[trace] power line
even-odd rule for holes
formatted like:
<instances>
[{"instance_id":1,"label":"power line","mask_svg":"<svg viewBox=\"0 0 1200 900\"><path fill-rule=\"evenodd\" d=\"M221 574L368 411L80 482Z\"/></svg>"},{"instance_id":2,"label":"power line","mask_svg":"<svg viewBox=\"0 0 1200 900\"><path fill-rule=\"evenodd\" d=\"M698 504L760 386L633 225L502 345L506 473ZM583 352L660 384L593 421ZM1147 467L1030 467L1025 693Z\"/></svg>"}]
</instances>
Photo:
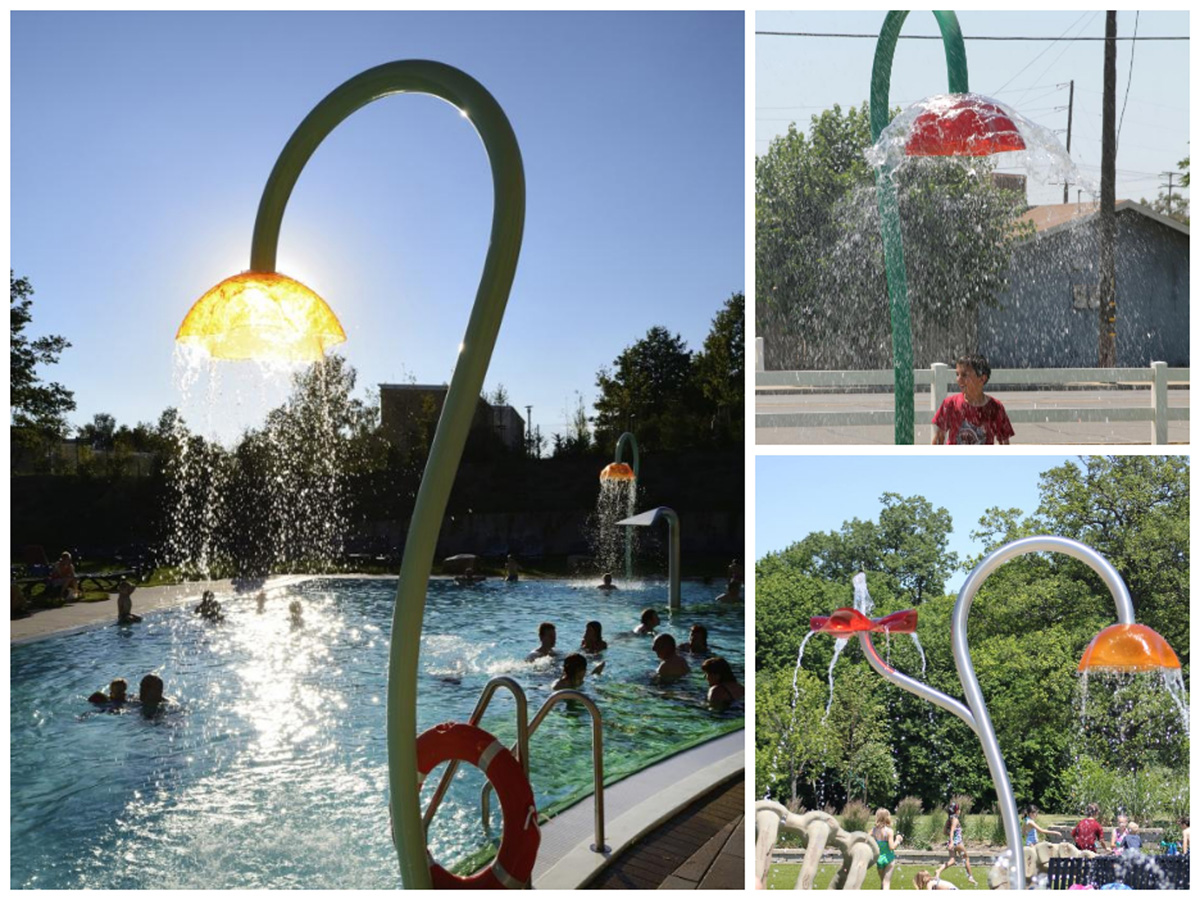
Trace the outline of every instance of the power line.
<instances>
[{"instance_id":1,"label":"power line","mask_svg":"<svg viewBox=\"0 0 1200 900\"><path fill-rule=\"evenodd\" d=\"M1052 48L1053 44L1065 38L1067 34L1083 21L1088 14L1085 11L1065 29L1053 43L1045 48L1034 57L1016 73L1012 76L999 88L992 92L993 94L1001 92L1018 77L1027 70L1039 59ZM1088 19L1080 28L1081 32L1090 23L1091 19ZM1035 85L1040 78L1035 80ZM1027 93L1029 89L1021 94Z\"/></svg>"},{"instance_id":2,"label":"power line","mask_svg":"<svg viewBox=\"0 0 1200 900\"><path fill-rule=\"evenodd\" d=\"M1126 92L1122 108L1121 116L1117 132L1117 143L1119 148L1120 136L1123 125L1124 114L1127 107L1128 100L1136 49L1136 42L1131 48L1130 68L1127 78L1127 83ZM1140 18L1140 11L1137 11L1135 18L1134 38L1136 37L1138 25Z\"/></svg>"},{"instance_id":3,"label":"power line","mask_svg":"<svg viewBox=\"0 0 1200 900\"><path fill-rule=\"evenodd\" d=\"M964 36L962 40L989 41L1045 41L1056 42L1061 40L1074 42L1095 41L1103 41L1107 39L1102 36L1079 36L1071 38L1043 36ZM871 39L879 39L879 34L796 32L770 31L755 31L756 36L772 36ZM1183 36L1142 36L1116 37L1117 41L1190 41L1190 35ZM900 34L898 39L919 40L942 40L942 35L910 35Z\"/></svg>"}]
</instances>

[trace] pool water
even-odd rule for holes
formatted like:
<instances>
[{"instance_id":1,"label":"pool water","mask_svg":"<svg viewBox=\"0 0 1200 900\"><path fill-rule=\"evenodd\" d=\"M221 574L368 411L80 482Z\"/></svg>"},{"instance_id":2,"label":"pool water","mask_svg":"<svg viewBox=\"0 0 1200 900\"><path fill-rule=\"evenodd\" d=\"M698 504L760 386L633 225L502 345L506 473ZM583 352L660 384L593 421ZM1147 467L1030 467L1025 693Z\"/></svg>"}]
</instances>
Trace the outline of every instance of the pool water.
<instances>
[{"instance_id":1,"label":"pool water","mask_svg":"<svg viewBox=\"0 0 1200 900\"><path fill-rule=\"evenodd\" d=\"M396 888L400 874L389 836L385 726L386 662L395 579L315 579L270 593L265 613L257 614L252 596L220 596L227 618L221 625L203 623L186 607L149 613L141 625L106 627L11 647L11 888ZM664 630L684 641L693 622L706 624L714 653L727 657L743 681L744 611L713 603L717 587L684 583L683 612L668 620L663 583L640 584L607 595L588 585L560 581L488 582L467 589L437 579L430 583L422 646L418 718L422 730L444 720L466 720L488 678L508 674L526 687L531 718L549 693L562 661L525 662L543 619L557 625L561 653L574 652L589 618L602 621L608 646L605 672L584 684L604 716L606 782L640 769L658 759L744 725L741 710L715 714L704 705L706 685L696 660L691 675L667 688L649 680L657 663L647 639L629 634L645 605L660 610ZM531 777L540 811L552 811L591 793L591 721L582 709L559 706L531 741ZM430 830L432 854L445 865L465 858L490 842L480 823L481 772L464 765ZM128 679L132 695L142 675L152 671L163 677L171 703L166 714L147 720L134 707L117 714L93 710L85 698L117 676ZM504 690L497 693L482 726L509 742L515 738L514 703ZM294 598L304 603L304 626L292 628L286 608ZM502 817L493 801L492 836L498 835ZM427 800L441 769L426 784Z\"/></svg>"}]
</instances>

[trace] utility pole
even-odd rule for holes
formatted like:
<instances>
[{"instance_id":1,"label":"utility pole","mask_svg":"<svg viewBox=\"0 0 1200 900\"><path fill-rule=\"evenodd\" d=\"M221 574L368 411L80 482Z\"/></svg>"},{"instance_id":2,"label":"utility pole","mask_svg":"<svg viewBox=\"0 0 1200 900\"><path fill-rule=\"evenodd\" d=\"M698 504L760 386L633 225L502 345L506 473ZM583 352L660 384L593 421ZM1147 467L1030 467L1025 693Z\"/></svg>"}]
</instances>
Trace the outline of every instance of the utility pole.
<instances>
[{"instance_id":1,"label":"utility pole","mask_svg":"<svg viewBox=\"0 0 1200 900\"><path fill-rule=\"evenodd\" d=\"M1116 346L1115 217L1116 105L1116 53L1117 11L1107 11L1103 85L1102 150L1100 197L1100 207L1098 219L1099 255L1099 367L1115 367L1117 360Z\"/></svg>"},{"instance_id":2,"label":"utility pole","mask_svg":"<svg viewBox=\"0 0 1200 900\"><path fill-rule=\"evenodd\" d=\"M532 457L534 453L533 435L531 405L526 405L525 408L527 412L527 435L526 440L527 456Z\"/></svg>"},{"instance_id":3,"label":"utility pole","mask_svg":"<svg viewBox=\"0 0 1200 900\"><path fill-rule=\"evenodd\" d=\"M1072 128L1073 110L1074 80L1072 78L1070 85L1068 111L1068 119L1066 135L1066 150L1069 158L1070 153ZM1065 182L1064 186L1063 201L1064 205L1069 204L1069 182Z\"/></svg>"},{"instance_id":4,"label":"utility pole","mask_svg":"<svg viewBox=\"0 0 1200 900\"><path fill-rule=\"evenodd\" d=\"M1171 172L1165 172L1160 174L1162 174L1168 177L1168 183L1166 186L1160 185L1160 187L1166 187L1168 195L1167 200L1167 216L1170 217L1172 204L1173 200L1172 196L1173 192L1173 178L1182 174L1181 173Z\"/></svg>"}]
</instances>

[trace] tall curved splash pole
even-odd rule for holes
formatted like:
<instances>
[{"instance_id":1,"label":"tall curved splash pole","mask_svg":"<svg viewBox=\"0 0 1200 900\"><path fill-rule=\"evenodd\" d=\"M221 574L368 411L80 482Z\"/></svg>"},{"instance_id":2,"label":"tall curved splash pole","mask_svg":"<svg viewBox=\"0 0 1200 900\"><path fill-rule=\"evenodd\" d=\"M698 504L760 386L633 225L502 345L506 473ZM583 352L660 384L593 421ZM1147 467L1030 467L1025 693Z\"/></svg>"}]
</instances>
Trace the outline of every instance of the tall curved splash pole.
<instances>
[{"instance_id":1,"label":"tall curved splash pole","mask_svg":"<svg viewBox=\"0 0 1200 900\"><path fill-rule=\"evenodd\" d=\"M322 140L350 114L377 99L401 92L433 95L453 105L473 124L487 151L493 176L494 204L490 241L477 294L419 490L404 549L392 625L388 676L387 729L393 837L405 889L431 888L419 802L416 756L416 683L425 598L438 533L515 274L522 236L525 210L525 185L522 159L512 128L500 106L481 84L456 68L432 61L412 60L388 63L363 72L336 88L309 113L287 142L270 176L258 208L250 262L253 271L274 272L281 217L299 173Z\"/></svg>"},{"instance_id":2,"label":"tall curved splash pole","mask_svg":"<svg viewBox=\"0 0 1200 900\"><path fill-rule=\"evenodd\" d=\"M1015 889L1025 889L1025 869L1016 804L1008 774L971 660L967 643L967 619L973 599L987 577L1003 564L1019 556L1039 552L1060 552L1084 562L1098 574L1108 588L1115 602L1119 623L1134 624L1134 609L1127 587L1114 567L1095 550L1074 540L1056 536L1034 536L1011 542L990 553L970 573L960 592L952 613L952 650L967 704L975 715L978 734L997 793L1011 859L1009 875L1010 885Z\"/></svg>"},{"instance_id":3,"label":"tall curved splash pole","mask_svg":"<svg viewBox=\"0 0 1200 900\"><path fill-rule=\"evenodd\" d=\"M914 367L910 305L908 300L898 202L892 168L885 165L877 171L877 202L879 207L892 329L894 377L895 444L914 444ZM890 76L896 43L909 11L891 11L886 16L877 44L873 67L870 100L870 116L872 140L877 142L889 119ZM933 11L942 35L948 71L949 92L965 94L969 90L965 47L955 13L950 11Z\"/></svg>"},{"instance_id":4,"label":"tall curved splash pole","mask_svg":"<svg viewBox=\"0 0 1200 900\"><path fill-rule=\"evenodd\" d=\"M632 432L623 432L619 438L615 449L614 462L622 462L623 450L627 442L632 449L632 467L634 474L635 491L640 472L640 459L638 445L635 437ZM632 579L632 526L626 526L625 537L625 577L627 581Z\"/></svg>"}]
</instances>

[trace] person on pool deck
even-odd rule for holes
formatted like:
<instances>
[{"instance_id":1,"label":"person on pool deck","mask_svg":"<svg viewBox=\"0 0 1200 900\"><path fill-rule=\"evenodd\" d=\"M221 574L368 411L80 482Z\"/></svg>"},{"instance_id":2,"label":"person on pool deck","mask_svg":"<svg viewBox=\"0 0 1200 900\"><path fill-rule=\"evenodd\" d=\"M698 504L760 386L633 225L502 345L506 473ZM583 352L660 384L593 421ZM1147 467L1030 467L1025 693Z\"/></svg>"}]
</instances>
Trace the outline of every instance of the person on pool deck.
<instances>
[{"instance_id":1,"label":"person on pool deck","mask_svg":"<svg viewBox=\"0 0 1200 900\"><path fill-rule=\"evenodd\" d=\"M117 607L119 624L128 624L141 622L143 618L132 613L132 595L135 586L127 580L123 579L117 586Z\"/></svg>"},{"instance_id":2,"label":"person on pool deck","mask_svg":"<svg viewBox=\"0 0 1200 900\"><path fill-rule=\"evenodd\" d=\"M690 668L686 660L678 654L675 639L669 634L664 633L657 636L653 643L652 648L660 662L655 674L655 680L659 683L669 683L677 680L688 674Z\"/></svg>"},{"instance_id":3,"label":"person on pool deck","mask_svg":"<svg viewBox=\"0 0 1200 900\"><path fill-rule=\"evenodd\" d=\"M124 704L127 698L127 682L121 678L117 678L110 683L108 695L101 691L94 692L88 699L90 703L112 707L120 706Z\"/></svg>"},{"instance_id":4,"label":"person on pool deck","mask_svg":"<svg viewBox=\"0 0 1200 900\"><path fill-rule=\"evenodd\" d=\"M744 688L737 680L728 661L721 657L713 657L706 660L701 666L710 686L707 697L708 704L715 710L722 711L744 699Z\"/></svg>"},{"instance_id":5,"label":"person on pool deck","mask_svg":"<svg viewBox=\"0 0 1200 900\"><path fill-rule=\"evenodd\" d=\"M62 595L65 600L69 601L78 599L82 595L79 586L71 555L68 551L63 551L51 571L48 581L50 587Z\"/></svg>"},{"instance_id":6,"label":"person on pool deck","mask_svg":"<svg viewBox=\"0 0 1200 900\"><path fill-rule=\"evenodd\" d=\"M260 614L264 612L267 598L265 591L259 591L256 595L255 599L256 603L256 612Z\"/></svg>"},{"instance_id":7,"label":"person on pool deck","mask_svg":"<svg viewBox=\"0 0 1200 900\"><path fill-rule=\"evenodd\" d=\"M519 579L520 566L510 553L506 560L506 582L517 582Z\"/></svg>"},{"instance_id":8,"label":"person on pool deck","mask_svg":"<svg viewBox=\"0 0 1200 900\"><path fill-rule=\"evenodd\" d=\"M527 661L534 661L541 658L555 655L555 646L557 637L556 628L552 623L544 622L538 628L539 646L529 653L526 658Z\"/></svg>"},{"instance_id":9,"label":"person on pool deck","mask_svg":"<svg viewBox=\"0 0 1200 900\"><path fill-rule=\"evenodd\" d=\"M612 574L605 572L602 577L602 583L596 587L603 591L612 591L620 589L612 583Z\"/></svg>"},{"instance_id":10,"label":"person on pool deck","mask_svg":"<svg viewBox=\"0 0 1200 900\"><path fill-rule=\"evenodd\" d=\"M741 602L740 589L740 581L731 578L727 584L726 592L720 595L716 599L717 602L730 603L737 603Z\"/></svg>"},{"instance_id":11,"label":"person on pool deck","mask_svg":"<svg viewBox=\"0 0 1200 900\"><path fill-rule=\"evenodd\" d=\"M689 641L679 645L678 649L681 654L709 657L709 647L707 641L707 628L700 624L692 624L689 635Z\"/></svg>"},{"instance_id":12,"label":"person on pool deck","mask_svg":"<svg viewBox=\"0 0 1200 900\"><path fill-rule=\"evenodd\" d=\"M647 636L654 633L661 620L655 610L651 608L647 608L642 611L640 618L640 624L634 629L633 634L638 635Z\"/></svg>"},{"instance_id":13,"label":"person on pool deck","mask_svg":"<svg viewBox=\"0 0 1200 900\"><path fill-rule=\"evenodd\" d=\"M997 444L1008 445L1014 431L1002 404L996 398L985 396L984 389L991 371L986 359L981 354L967 354L956 360L956 376L961 392L946 397L933 419L933 444Z\"/></svg>"},{"instance_id":14,"label":"person on pool deck","mask_svg":"<svg viewBox=\"0 0 1200 900\"><path fill-rule=\"evenodd\" d=\"M293 629L303 627L304 623L303 616L303 609L301 601L297 599L290 602L289 607L289 615L290 623Z\"/></svg>"},{"instance_id":15,"label":"person on pool deck","mask_svg":"<svg viewBox=\"0 0 1200 900\"><path fill-rule=\"evenodd\" d=\"M161 707L165 705L167 701L163 694L164 684L159 676L152 674L148 674L140 681L138 700L141 704L143 716L151 716L160 711Z\"/></svg>"},{"instance_id":16,"label":"person on pool deck","mask_svg":"<svg viewBox=\"0 0 1200 900\"><path fill-rule=\"evenodd\" d=\"M585 632L580 645L580 649L584 652L594 654L607 649L607 642L603 640L602 633L602 624L598 621L593 620L586 623Z\"/></svg>"}]
</instances>

